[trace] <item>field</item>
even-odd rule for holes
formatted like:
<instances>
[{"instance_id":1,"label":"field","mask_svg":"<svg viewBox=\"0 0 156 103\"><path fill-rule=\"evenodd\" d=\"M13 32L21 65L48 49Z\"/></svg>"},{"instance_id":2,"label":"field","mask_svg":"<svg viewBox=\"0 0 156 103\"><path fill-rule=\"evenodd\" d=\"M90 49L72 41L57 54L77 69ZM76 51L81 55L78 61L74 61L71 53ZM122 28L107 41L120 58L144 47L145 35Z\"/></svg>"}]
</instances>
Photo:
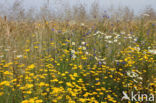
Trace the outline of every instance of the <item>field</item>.
<instances>
[{"instance_id":1,"label":"field","mask_svg":"<svg viewBox=\"0 0 156 103\"><path fill-rule=\"evenodd\" d=\"M148 19L148 17L137 18L130 21L118 20L108 18L104 18L100 21L93 22L86 21L82 22L70 21L48 21L44 19L41 21L30 22L26 21L10 21L5 17L0 19L0 92L0 103L141 103L154 102L150 94L156 94L156 63L155 65L156 57L156 29L155 20ZM138 96L136 101L121 100L123 96L123 91L131 96L131 92L143 94L148 94L148 97L143 100Z\"/></svg>"}]
</instances>

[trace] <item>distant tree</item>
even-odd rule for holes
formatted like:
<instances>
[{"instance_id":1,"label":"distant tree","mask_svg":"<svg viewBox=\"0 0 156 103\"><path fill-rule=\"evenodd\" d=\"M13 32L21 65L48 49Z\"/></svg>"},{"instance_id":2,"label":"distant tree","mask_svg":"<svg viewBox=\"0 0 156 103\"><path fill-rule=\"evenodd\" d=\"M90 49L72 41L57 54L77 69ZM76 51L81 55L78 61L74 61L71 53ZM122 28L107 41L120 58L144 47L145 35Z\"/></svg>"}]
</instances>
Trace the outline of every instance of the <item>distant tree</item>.
<instances>
[{"instance_id":1,"label":"distant tree","mask_svg":"<svg viewBox=\"0 0 156 103\"><path fill-rule=\"evenodd\" d=\"M48 19L52 18L51 11L49 7L49 0L46 1L48 2L45 2L42 6L41 8L40 6L40 11L38 15L39 15L40 19L45 18L43 19L50 20Z\"/></svg>"},{"instance_id":2,"label":"distant tree","mask_svg":"<svg viewBox=\"0 0 156 103\"><path fill-rule=\"evenodd\" d=\"M33 8L29 8L31 9L28 9L25 15L27 20L30 21L34 21L36 17L35 9Z\"/></svg>"},{"instance_id":3,"label":"distant tree","mask_svg":"<svg viewBox=\"0 0 156 103\"><path fill-rule=\"evenodd\" d=\"M123 8L123 20L126 21L131 21L133 19L134 15L133 11L131 10L127 7Z\"/></svg>"},{"instance_id":4,"label":"distant tree","mask_svg":"<svg viewBox=\"0 0 156 103\"><path fill-rule=\"evenodd\" d=\"M70 7L70 3L67 1L66 1L63 6L64 8L64 19L68 21L72 19L73 19L72 14L72 8Z\"/></svg>"},{"instance_id":5,"label":"distant tree","mask_svg":"<svg viewBox=\"0 0 156 103\"><path fill-rule=\"evenodd\" d=\"M99 19L99 14L100 16L99 11L99 5L97 1L94 1L91 5L91 11L90 9L91 19L92 17L95 21L95 19Z\"/></svg>"},{"instance_id":6,"label":"distant tree","mask_svg":"<svg viewBox=\"0 0 156 103\"><path fill-rule=\"evenodd\" d=\"M156 19L156 12L151 6L147 6L141 15L147 18L152 19Z\"/></svg>"},{"instance_id":7,"label":"distant tree","mask_svg":"<svg viewBox=\"0 0 156 103\"><path fill-rule=\"evenodd\" d=\"M16 20L24 20L25 16L25 9L24 9L22 4L22 0L15 0L15 1L12 6L12 7L9 8L10 13L9 14L9 19L10 19L13 20L11 19Z\"/></svg>"},{"instance_id":8,"label":"distant tree","mask_svg":"<svg viewBox=\"0 0 156 103\"><path fill-rule=\"evenodd\" d=\"M81 5L77 5L72 8L74 8L73 13L74 11L73 15L76 20L81 21L85 21L87 19L87 15L86 10L83 4L79 4Z\"/></svg>"},{"instance_id":9,"label":"distant tree","mask_svg":"<svg viewBox=\"0 0 156 103\"><path fill-rule=\"evenodd\" d=\"M86 10L84 5L80 4L79 11L79 19L83 21L87 19L87 15Z\"/></svg>"}]
</instances>

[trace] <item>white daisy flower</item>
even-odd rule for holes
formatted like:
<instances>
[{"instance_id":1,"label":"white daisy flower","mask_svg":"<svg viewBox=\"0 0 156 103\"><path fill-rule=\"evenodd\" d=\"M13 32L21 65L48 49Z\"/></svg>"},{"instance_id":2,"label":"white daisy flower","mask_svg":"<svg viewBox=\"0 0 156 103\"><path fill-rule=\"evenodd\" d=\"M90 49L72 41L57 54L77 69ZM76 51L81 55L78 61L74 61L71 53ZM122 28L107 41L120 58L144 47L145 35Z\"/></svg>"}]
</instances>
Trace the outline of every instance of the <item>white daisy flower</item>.
<instances>
[{"instance_id":1,"label":"white daisy flower","mask_svg":"<svg viewBox=\"0 0 156 103\"><path fill-rule=\"evenodd\" d=\"M85 42L81 42L82 45L85 45L87 43Z\"/></svg>"},{"instance_id":2,"label":"white daisy flower","mask_svg":"<svg viewBox=\"0 0 156 103\"><path fill-rule=\"evenodd\" d=\"M17 55L17 58L22 58L24 56L22 55Z\"/></svg>"},{"instance_id":3,"label":"white daisy flower","mask_svg":"<svg viewBox=\"0 0 156 103\"><path fill-rule=\"evenodd\" d=\"M72 42L72 45L75 45L75 42Z\"/></svg>"}]
</instances>

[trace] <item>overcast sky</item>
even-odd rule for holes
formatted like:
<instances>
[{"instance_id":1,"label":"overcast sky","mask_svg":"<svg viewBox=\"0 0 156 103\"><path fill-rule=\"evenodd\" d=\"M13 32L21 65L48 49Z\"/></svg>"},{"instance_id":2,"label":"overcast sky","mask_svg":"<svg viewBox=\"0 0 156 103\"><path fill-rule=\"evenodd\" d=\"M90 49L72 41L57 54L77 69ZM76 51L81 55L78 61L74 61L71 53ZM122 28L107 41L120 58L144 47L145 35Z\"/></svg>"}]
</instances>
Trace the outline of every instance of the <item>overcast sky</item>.
<instances>
[{"instance_id":1,"label":"overcast sky","mask_svg":"<svg viewBox=\"0 0 156 103\"><path fill-rule=\"evenodd\" d=\"M76 5L80 3L85 4L87 8L88 7L92 5L91 4L95 1L97 1L99 4L101 9L106 9L111 7L112 5L115 8L124 6L128 6L129 8L134 10L134 12L140 12L144 9L146 8L144 7L150 6L156 10L156 0L49 0L50 2L50 7L53 8L58 9L56 8L61 9L61 6L64 5L72 6ZM28 8L33 7L38 9L48 0L23 0L23 4L24 8ZM14 4L12 3L16 0L0 0L0 3L5 3L5 5L9 5Z\"/></svg>"}]
</instances>

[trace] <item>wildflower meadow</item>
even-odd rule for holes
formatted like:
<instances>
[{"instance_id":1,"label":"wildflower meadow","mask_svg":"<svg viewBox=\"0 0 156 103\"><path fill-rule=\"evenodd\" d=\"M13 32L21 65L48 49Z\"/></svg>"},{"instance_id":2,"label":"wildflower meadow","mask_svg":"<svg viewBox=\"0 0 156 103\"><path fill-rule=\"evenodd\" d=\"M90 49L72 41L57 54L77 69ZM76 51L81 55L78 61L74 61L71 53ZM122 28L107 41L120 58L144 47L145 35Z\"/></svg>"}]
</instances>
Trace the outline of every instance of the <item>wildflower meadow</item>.
<instances>
[{"instance_id":1,"label":"wildflower meadow","mask_svg":"<svg viewBox=\"0 0 156 103\"><path fill-rule=\"evenodd\" d=\"M54 20L47 20L44 18L39 21L35 21L31 22L27 21L19 21L9 20L5 17L0 17L0 103L155 103L156 83L156 19L152 19L148 16L144 15L129 21L122 20L118 20L114 18L104 17L102 19L94 21L82 21L66 20L62 21ZM124 92L130 99L123 99ZM130 97L132 93L137 94L134 99ZM144 97L140 95L144 93Z\"/></svg>"}]
</instances>

